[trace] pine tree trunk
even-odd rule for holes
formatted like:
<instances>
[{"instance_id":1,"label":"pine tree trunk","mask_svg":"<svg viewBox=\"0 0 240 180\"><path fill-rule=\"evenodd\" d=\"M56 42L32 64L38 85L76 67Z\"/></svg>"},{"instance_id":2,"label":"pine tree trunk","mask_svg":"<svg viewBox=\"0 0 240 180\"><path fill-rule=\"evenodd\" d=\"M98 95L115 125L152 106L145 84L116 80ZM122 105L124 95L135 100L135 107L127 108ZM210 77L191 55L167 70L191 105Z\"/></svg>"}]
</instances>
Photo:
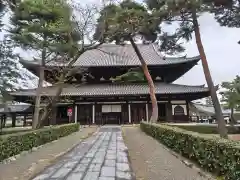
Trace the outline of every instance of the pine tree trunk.
<instances>
[{"instance_id":1,"label":"pine tree trunk","mask_svg":"<svg viewBox=\"0 0 240 180\"><path fill-rule=\"evenodd\" d=\"M203 45L201 40L201 36L198 22L195 8L192 9L192 14L194 29L196 42L201 59L204 73L207 84L210 91L210 94L213 102L214 110L215 108L216 119L218 123L218 130L221 138L228 138L227 130L225 121L223 116L221 107L217 95L216 90L213 83L208 64L206 56Z\"/></svg>"},{"instance_id":2,"label":"pine tree trunk","mask_svg":"<svg viewBox=\"0 0 240 180\"><path fill-rule=\"evenodd\" d=\"M63 88L63 83L61 83L57 89L56 93L51 102L47 104L44 108L44 110L43 115L42 115L40 120L38 124L38 127L42 127L45 121L47 120L53 109L54 108L56 108L57 104L58 101L62 92Z\"/></svg>"},{"instance_id":3,"label":"pine tree trunk","mask_svg":"<svg viewBox=\"0 0 240 180\"><path fill-rule=\"evenodd\" d=\"M39 78L37 90L36 95L35 104L33 120L32 124L32 128L34 129L38 128L38 126L40 119L40 111L41 97L41 93L43 85L44 79L44 74L46 59L46 52L47 54L46 45L46 35L44 35L43 43L42 46L41 63L39 70Z\"/></svg>"},{"instance_id":4,"label":"pine tree trunk","mask_svg":"<svg viewBox=\"0 0 240 180\"><path fill-rule=\"evenodd\" d=\"M47 104L44 108L44 110L40 120L39 121L37 125L37 127L42 127L45 121L47 121L47 120L53 109L57 107L57 102L58 102L63 89L64 83L64 79L65 81L66 76L71 75L72 75L72 71L73 71L72 67L73 65L77 60L86 50L83 49L76 54L76 55L70 62L66 68L66 69L70 68L71 70L67 70L62 72L60 78L59 77L58 87L56 91L56 93L51 102Z\"/></svg>"},{"instance_id":5,"label":"pine tree trunk","mask_svg":"<svg viewBox=\"0 0 240 180\"><path fill-rule=\"evenodd\" d=\"M35 105L34 109L34 113L32 125L32 128L35 129L38 127L39 122L40 110L41 98L41 94L44 78L44 68L42 65L39 70L39 78L38 85L36 93Z\"/></svg>"},{"instance_id":6,"label":"pine tree trunk","mask_svg":"<svg viewBox=\"0 0 240 180\"><path fill-rule=\"evenodd\" d=\"M130 36L130 40L132 47L133 45L134 50L138 57L141 63L142 67L142 69L147 80L149 88L151 101L152 105L152 115L150 119L151 122L157 122L158 118L158 106L156 97L155 92L155 87L154 83L150 74L146 63L141 54L141 53L138 48L136 44L132 38Z\"/></svg>"}]
</instances>

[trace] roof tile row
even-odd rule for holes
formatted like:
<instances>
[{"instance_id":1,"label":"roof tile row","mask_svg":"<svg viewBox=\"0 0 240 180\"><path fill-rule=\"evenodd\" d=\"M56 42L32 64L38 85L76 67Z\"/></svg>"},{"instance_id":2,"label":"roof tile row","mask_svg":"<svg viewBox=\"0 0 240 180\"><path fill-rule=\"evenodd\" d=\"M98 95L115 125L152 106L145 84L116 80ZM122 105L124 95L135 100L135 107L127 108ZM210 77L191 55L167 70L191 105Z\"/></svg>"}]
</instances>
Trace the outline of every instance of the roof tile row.
<instances>
[{"instance_id":1,"label":"roof tile row","mask_svg":"<svg viewBox=\"0 0 240 180\"><path fill-rule=\"evenodd\" d=\"M112 83L114 84L94 84L72 85L68 85L66 84L64 88L61 95L64 96L80 96L84 97L88 96L107 96L130 95L144 95L149 93L149 89L147 84L142 84L138 83L132 84L116 84ZM155 83L156 93L157 94L168 94L187 93L208 92L208 88L206 88L202 86L192 86L173 84L159 83ZM24 90L13 92L11 92L11 95L16 96L36 96L36 90L34 89L31 90L27 89L29 90ZM44 96L54 96L56 93L57 89L56 85L51 87L47 87L43 88L41 95Z\"/></svg>"}]
</instances>

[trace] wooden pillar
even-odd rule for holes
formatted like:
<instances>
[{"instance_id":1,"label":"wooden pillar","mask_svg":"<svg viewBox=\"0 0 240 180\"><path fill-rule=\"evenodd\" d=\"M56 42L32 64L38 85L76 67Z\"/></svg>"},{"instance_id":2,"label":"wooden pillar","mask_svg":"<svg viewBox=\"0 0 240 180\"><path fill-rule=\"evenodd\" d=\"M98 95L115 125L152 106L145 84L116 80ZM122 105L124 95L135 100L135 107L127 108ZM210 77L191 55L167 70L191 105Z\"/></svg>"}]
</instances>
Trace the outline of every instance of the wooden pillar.
<instances>
[{"instance_id":1,"label":"wooden pillar","mask_svg":"<svg viewBox=\"0 0 240 180\"><path fill-rule=\"evenodd\" d=\"M14 112L12 115L12 127L16 127L16 114Z\"/></svg>"},{"instance_id":2,"label":"wooden pillar","mask_svg":"<svg viewBox=\"0 0 240 180\"><path fill-rule=\"evenodd\" d=\"M57 105L53 105L52 110L50 117L51 117L50 120L50 125L56 125L57 123L57 109L58 111Z\"/></svg>"},{"instance_id":3,"label":"wooden pillar","mask_svg":"<svg viewBox=\"0 0 240 180\"><path fill-rule=\"evenodd\" d=\"M173 121L172 109L172 105L171 102L167 102L166 107L167 114L166 112L167 116L167 117L166 121L170 122Z\"/></svg>"},{"instance_id":4,"label":"wooden pillar","mask_svg":"<svg viewBox=\"0 0 240 180\"><path fill-rule=\"evenodd\" d=\"M131 124L131 104L128 104L128 116L129 124Z\"/></svg>"},{"instance_id":5,"label":"wooden pillar","mask_svg":"<svg viewBox=\"0 0 240 180\"><path fill-rule=\"evenodd\" d=\"M3 117L4 116L0 115L0 121L1 119L0 126L0 131L3 127Z\"/></svg>"},{"instance_id":6,"label":"wooden pillar","mask_svg":"<svg viewBox=\"0 0 240 180\"><path fill-rule=\"evenodd\" d=\"M187 115L187 119L189 123L191 120L189 112L189 103L190 102L186 101L186 105Z\"/></svg>"},{"instance_id":7,"label":"wooden pillar","mask_svg":"<svg viewBox=\"0 0 240 180\"><path fill-rule=\"evenodd\" d=\"M27 122L26 124L27 115L25 113L23 121L23 126L26 126Z\"/></svg>"},{"instance_id":8,"label":"wooden pillar","mask_svg":"<svg viewBox=\"0 0 240 180\"><path fill-rule=\"evenodd\" d=\"M144 106L146 106L146 121L149 122L149 112L148 109L149 111L148 107L148 103Z\"/></svg>"},{"instance_id":9,"label":"wooden pillar","mask_svg":"<svg viewBox=\"0 0 240 180\"><path fill-rule=\"evenodd\" d=\"M2 121L3 119L3 126L1 127L5 128L6 124L7 115L5 114L3 114L2 119L3 117Z\"/></svg>"},{"instance_id":10,"label":"wooden pillar","mask_svg":"<svg viewBox=\"0 0 240 180\"><path fill-rule=\"evenodd\" d=\"M93 104L92 107L92 124L95 124L95 104Z\"/></svg>"},{"instance_id":11,"label":"wooden pillar","mask_svg":"<svg viewBox=\"0 0 240 180\"><path fill-rule=\"evenodd\" d=\"M77 123L77 119L78 107L79 106L75 105L74 118L75 125Z\"/></svg>"}]
</instances>

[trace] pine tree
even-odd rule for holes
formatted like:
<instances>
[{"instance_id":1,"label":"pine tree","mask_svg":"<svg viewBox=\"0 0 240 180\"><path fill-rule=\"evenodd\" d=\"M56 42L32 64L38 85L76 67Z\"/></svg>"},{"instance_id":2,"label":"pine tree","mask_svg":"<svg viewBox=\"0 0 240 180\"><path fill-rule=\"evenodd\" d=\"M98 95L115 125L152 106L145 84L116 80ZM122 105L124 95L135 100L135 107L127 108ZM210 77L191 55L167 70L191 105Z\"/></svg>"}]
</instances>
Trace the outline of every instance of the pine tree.
<instances>
[{"instance_id":1,"label":"pine tree","mask_svg":"<svg viewBox=\"0 0 240 180\"><path fill-rule=\"evenodd\" d=\"M84 75L87 69L83 68L77 68L73 66L74 64L79 58L82 55L86 52L91 50L96 49L104 42L102 37L105 32L105 23L104 21L100 30L99 38L93 38L93 33L96 27L95 21L95 16L98 12L98 9L94 6L82 6L77 3L70 6L74 12L70 18L74 20L73 23L72 28L74 31L75 36L69 36L69 43L73 45L73 48L70 48L68 52L70 54L66 57L67 61L66 66L62 67L59 79L56 84L58 87L56 91L56 95L50 99L50 103L47 104L44 109L44 112L40 121L42 124L44 121L53 110L53 106L58 102L65 83L66 79L71 79L76 72L80 73ZM74 42L79 39L79 43ZM84 43L88 40L87 44ZM105 16L102 18L105 19Z\"/></svg>"},{"instance_id":2,"label":"pine tree","mask_svg":"<svg viewBox=\"0 0 240 180\"><path fill-rule=\"evenodd\" d=\"M201 37L198 20L198 13L202 12L207 11L206 4L214 3L221 0L207 0L203 1L193 0L164 0L160 1L154 0L146 0L148 5L153 11L157 11L166 13L167 11L168 15L164 18L166 22L173 22L177 21L180 22L180 26L178 36L187 40L190 40L192 37L192 32L194 32L196 43L201 59L204 73L207 84L210 91L211 98L212 98L218 124L218 128L220 136L227 139L227 130L225 121L223 116L222 111L219 100L217 96L216 89L213 82L209 68L206 55L204 49L202 42Z\"/></svg>"},{"instance_id":3,"label":"pine tree","mask_svg":"<svg viewBox=\"0 0 240 180\"><path fill-rule=\"evenodd\" d=\"M132 68L128 70L129 71L121 75L111 79L114 82L147 82L146 79L146 78L142 70L143 69L137 68Z\"/></svg>"},{"instance_id":4,"label":"pine tree","mask_svg":"<svg viewBox=\"0 0 240 180\"><path fill-rule=\"evenodd\" d=\"M159 21L155 21L152 17L152 15L148 13L146 8L139 4L130 0L126 0L119 4L120 5L111 4L107 6L101 11L101 15L98 21L99 23L96 30L95 35L96 38L99 38L100 31L99 30L102 26L103 21L102 17L104 16L108 17L105 20L107 26L106 27L104 35L103 34L104 41L109 42L115 41L116 44L123 45L124 41L129 40L131 44L141 63L141 66L148 83L150 92L150 96L152 104L152 111L151 122L156 122L158 118L158 107L157 100L155 94L155 88L154 83L150 74L146 63L142 56L142 55L138 47L134 41L134 37L141 34L145 41L154 41L157 37L157 33L158 29Z\"/></svg>"},{"instance_id":5,"label":"pine tree","mask_svg":"<svg viewBox=\"0 0 240 180\"><path fill-rule=\"evenodd\" d=\"M107 17L105 22L106 26L105 32L103 37L105 42L110 42L115 41L116 44L120 45L124 45L124 41L130 41L134 50L138 57L144 74L149 86L151 102L152 102L152 114L151 121L156 122L158 118L158 105L156 100L154 84L149 71L146 63L142 56L140 51L134 40L134 36L141 36L144 43L152 43L156 41L159 41L160 50L165 52L168 54L172 54L176 52L182 52L184 49L178 41L179 37L177 35L178 32L174 34L169 35L168 33L164 33L160 38L158 36L161 30L160 27L162 20L167 14L166 12L157 12L149 13L148 9L145 6L130 0L126 0L118 4L110 4L103 9L100 14L102 14L98 20L99 23L96 29L95 36L96 38L100 32L99 28L102 28L102 17L105 16ZM126 77L130 74L128 73L122 76Z\"/></svg>"},{"instance_id":6,"label":"pine tree","mask_svg":"<svg viewBox=\"0 0 240 180\"><path fill-rule=\"evenodd\" d=\"M14 90L16 90L19 78L20 79L25 79L28 77L23 76L20 71L20 68L18 63L18 59L17 55L13 53L13 46L11 40L10 41L7 37L3 37L5 38L0 42L0 89L0 101L3 105L4 110L5 114L6 117L9 111L8 106L8 101L12 101L12 97L9 95L7 91Z\"/></svg>"},{"instance_id":7,"label":"pine tree","mask_svg":"<svg viewBox=\"0 0 240 180\"><path fill-rule=\"evenodd\" d=\"M233 28L240 28L239 16L240 8L240 4L238 0L223 0L224 3L214 4L213 4L210 6L209 11L215 15L215 18L220 25L223 26ZM240 44L240 40L239 39L238 44Z\"/></svg>"},{"instance_id":8,"label":"pine tree","mask_svg":"<svg viewBox=\"0 0 240 180\"><path fill-rule=\"evenodd\" d=\"M231 124L236 124L236 122L234 116L234 110L236 110L240 108L240 91L239 93L238 89L240 86L240 76L236 76L236 78L229 82L222 82L222 85L221 85L224 90L223 89L220 93L222 96L221 102L223 103L225 108L227 108L231 110Z\"/></svg>"},{"instance_id":9,"label":"pine tree","mask_svg":"<svg viewBox=\"0 0 240 180\"><path fill-rule=\"evenodd\" d=\"M41 90L43 85L44 77L44 71L46 62L50 60L54 57L60 54L65 53L69 53L72 46L68 44L69 38L69 33L70 36L75 35L72 30L72 22L70 21L71 11L68 5L64 1L60 0L38 0L34 1L30 0L25 0L20 3L16 8L13 16L11 19L12 25L15 27L11 29L11 36L15 43L26 49L30 49L40 53L40 57L34 57L40 63L39 72L39 80L35 102L35 106L33 122L33 128L36 128L38 124L41 99Z\"/></svg>"}]
</instances>

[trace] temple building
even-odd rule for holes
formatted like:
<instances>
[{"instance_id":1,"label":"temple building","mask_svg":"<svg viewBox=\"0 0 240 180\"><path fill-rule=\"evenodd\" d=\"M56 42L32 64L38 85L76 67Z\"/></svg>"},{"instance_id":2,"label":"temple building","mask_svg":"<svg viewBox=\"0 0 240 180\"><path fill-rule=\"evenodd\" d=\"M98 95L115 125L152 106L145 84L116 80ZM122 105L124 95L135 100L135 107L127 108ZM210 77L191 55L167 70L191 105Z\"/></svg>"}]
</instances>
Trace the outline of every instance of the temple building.
<instances>
[{"instance_id":1,"label":"temple building","mask_svg":"<svg viewBox=\"0 0 240 180\"><path fill-rule=\"evenodd\" d=\"M65 83L56 114L56 123L77 122L81 124L114 124L137 123L143 120L149 121L151 116L151 104L148 85L146 82L113 82L112 79L127 72L131 68L140 67L140 62L131 45L125 45L123 46L111 44L102 44L99 48L85 52L74 64L74 68L80 70L74 76ZM202 85L196 86L181 85L172 83L191 69L200 60L199 56L188 58L186 57L170 58L162 56L155 45L151 44L139 45L138 46L148 66L151 75L154 81L156 90L156 95L158 102L159 122L190 122L189 105L191 101L209 96L209 90ZM36 89L27 89L10 92L16 101L34 104L34 98L36 95ZM65 65L57 62L48 62L45 68L45 80L53 84L57 81L54 75ZM44 87L42 91L42 102L48 98L56 94L57 85L49 87ZM21 63L30 71L38 75L39 64L29 61L25 61ZM82 75L82 69L87 69L88 74Z\"/></svg>"}]
</instances>

